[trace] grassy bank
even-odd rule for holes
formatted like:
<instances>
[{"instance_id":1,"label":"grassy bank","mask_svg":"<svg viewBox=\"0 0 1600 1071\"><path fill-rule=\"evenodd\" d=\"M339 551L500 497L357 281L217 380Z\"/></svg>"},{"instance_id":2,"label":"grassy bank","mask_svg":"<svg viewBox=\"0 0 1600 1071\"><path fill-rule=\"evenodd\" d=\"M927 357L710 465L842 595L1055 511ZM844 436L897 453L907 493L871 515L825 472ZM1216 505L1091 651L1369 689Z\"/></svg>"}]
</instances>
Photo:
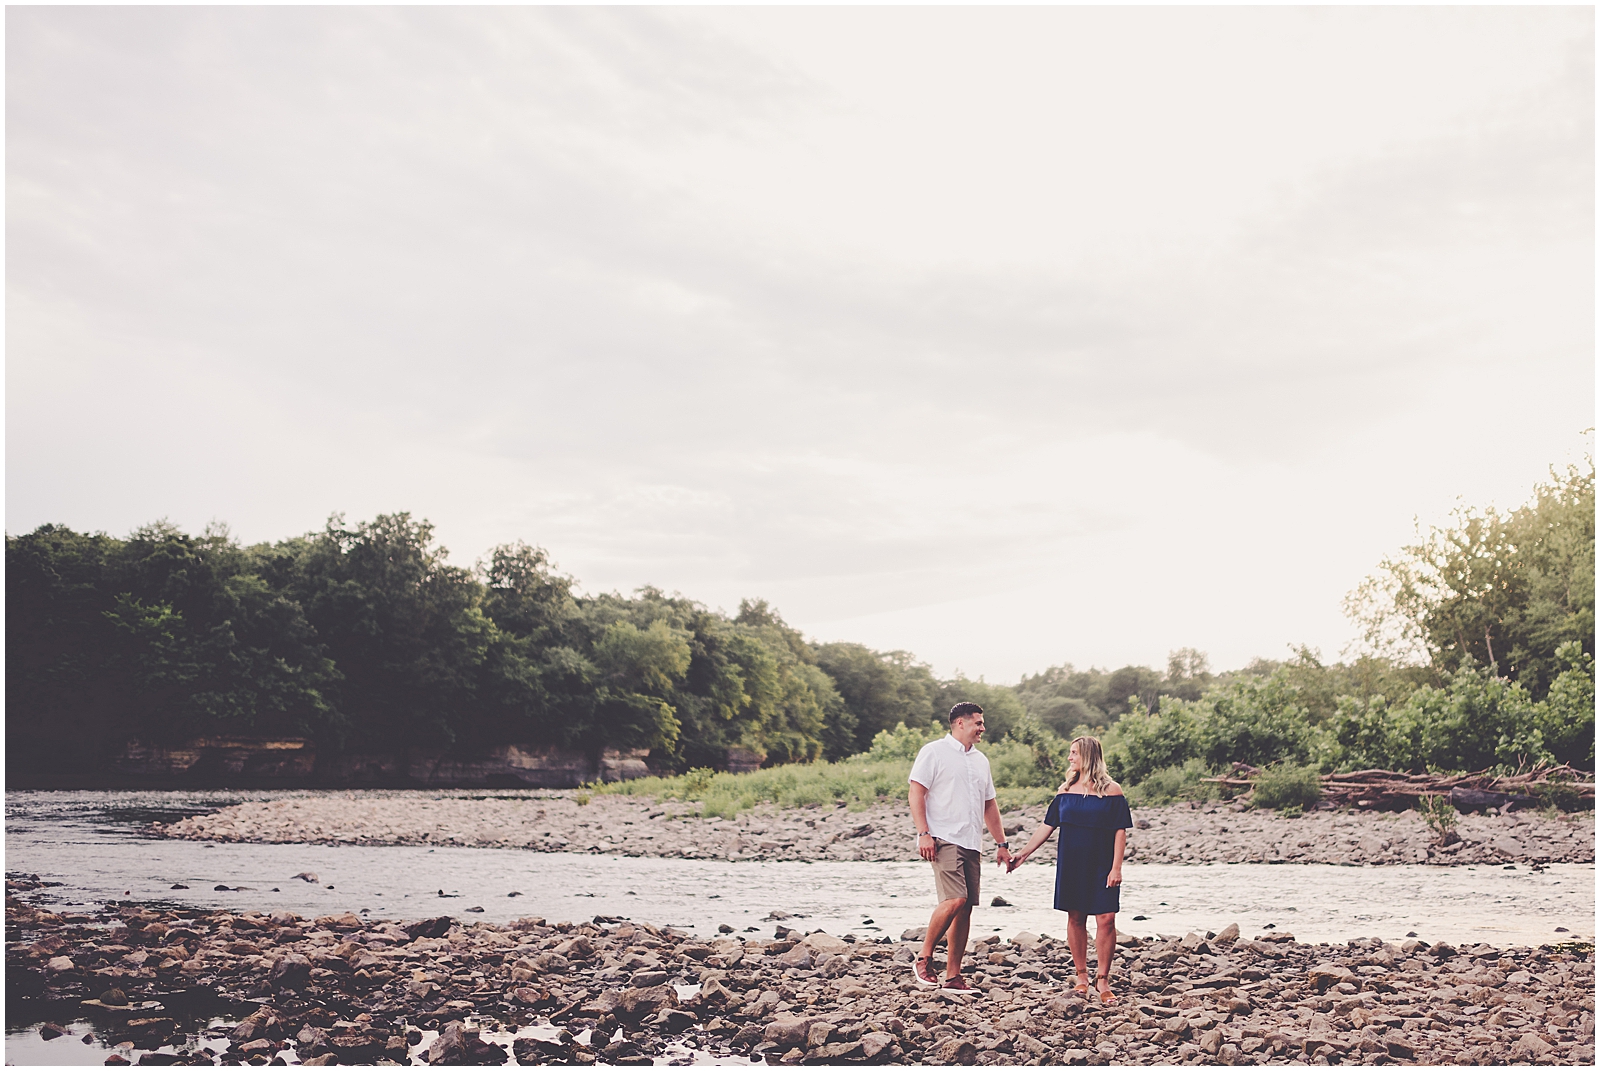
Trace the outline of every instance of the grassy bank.
<instances>
[{"instance_id":1,"label":"grassy bank","mask_svg":"<svg viewBox=\"0 0 1600 1071\"><path fill-rule=\"evenodd\" d=\"M838 762L791 764L737 774L699 769L674 777L651 777L590 787L592 792L702 803L702 814L732 817L766 802L784 808L843 803L857 811L891 800L905 800L910 769L918 748L943 734L943 729L913 730L903 725L879 734L870 751ZM1048 800L1059 780L1053 772L1040 768L1034 750L1012 740L980 746L990 759L1002 811Z\"/></svg>"}]
</instances>

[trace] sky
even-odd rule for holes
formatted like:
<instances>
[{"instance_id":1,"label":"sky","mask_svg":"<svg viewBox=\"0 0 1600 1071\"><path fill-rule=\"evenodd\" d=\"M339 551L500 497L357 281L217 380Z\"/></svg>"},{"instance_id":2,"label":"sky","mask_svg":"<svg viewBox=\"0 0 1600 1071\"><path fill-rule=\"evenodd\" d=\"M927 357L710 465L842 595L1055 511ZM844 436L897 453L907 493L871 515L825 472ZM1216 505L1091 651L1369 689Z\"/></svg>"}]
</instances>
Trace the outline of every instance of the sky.
<instances>
[{"instance_id":1,"label":"sky","mask_svg":"<svg viewBox=\"0 0 1600 1071\"><path fill-rule=\"evenodd\" d=\"M1336 659L1356 636L1340 602L1379 562L1461 503L1515 507L1551 467L1583 458L1594 422L1594 14L1591 8L9 8L6 12L6 532L55 523L120 535L162 517L192 532L219 521L250 543L403 510L430 520L459 565L517 538L542 546L586 593L654 586L727 610L763 597L808 636L913 652L939 672L1010 682L1051 665L1164 665L1169 650L1194 646L1224 669L1306 644Z\"/></svg>"}]
</instances>

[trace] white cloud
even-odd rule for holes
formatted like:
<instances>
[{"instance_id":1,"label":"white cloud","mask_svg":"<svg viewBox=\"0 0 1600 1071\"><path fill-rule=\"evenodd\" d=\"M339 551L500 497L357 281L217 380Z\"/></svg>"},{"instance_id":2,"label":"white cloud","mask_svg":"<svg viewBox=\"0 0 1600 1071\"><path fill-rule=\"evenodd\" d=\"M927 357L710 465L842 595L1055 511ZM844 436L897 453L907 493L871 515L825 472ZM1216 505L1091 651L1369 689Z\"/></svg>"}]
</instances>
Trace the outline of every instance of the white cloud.
<instances>
[{"instance_id":1,"label":"white cloud","mask_svg":"<svg viewBox=\"0 0 1600 1071\"><path fill-rule=\"evenodd\" d=\"M1225 666L1305 641L1335 652L1348 634L1337 600L1423 517L1439 518L1457 495L1512 502L1593 423L1593 15L1582 9L49 9L8 13L8 531L51 521L121 532L163 514L191 528L220 517L249 539L282 538L327 517L406 509L431 518L460 558L518 536L543 544L590 589L654 584L724 606L763 594L798 625L1005 680L1053 661L1158 663L1170 647L1199 645Z\"/></svg>"}]
</instances>

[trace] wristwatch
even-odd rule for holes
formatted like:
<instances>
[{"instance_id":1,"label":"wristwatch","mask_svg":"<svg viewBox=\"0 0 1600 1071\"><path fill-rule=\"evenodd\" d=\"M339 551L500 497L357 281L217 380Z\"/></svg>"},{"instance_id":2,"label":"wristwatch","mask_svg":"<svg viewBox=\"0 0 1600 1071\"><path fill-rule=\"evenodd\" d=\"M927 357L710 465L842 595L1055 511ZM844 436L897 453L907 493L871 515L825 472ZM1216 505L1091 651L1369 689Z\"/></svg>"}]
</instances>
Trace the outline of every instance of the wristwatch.
<instances>
[{"instance_id":1,"label":"wristwatch","mask_svg":"<svg viewBox=\"0 0 1600 1071\"><path fill-rule=\"evenodd\" d=\"M996 842L996 848L1004 848L1009 850L1009 843L1006 841L1000 841Z\"/></svg>"}]
</instances>

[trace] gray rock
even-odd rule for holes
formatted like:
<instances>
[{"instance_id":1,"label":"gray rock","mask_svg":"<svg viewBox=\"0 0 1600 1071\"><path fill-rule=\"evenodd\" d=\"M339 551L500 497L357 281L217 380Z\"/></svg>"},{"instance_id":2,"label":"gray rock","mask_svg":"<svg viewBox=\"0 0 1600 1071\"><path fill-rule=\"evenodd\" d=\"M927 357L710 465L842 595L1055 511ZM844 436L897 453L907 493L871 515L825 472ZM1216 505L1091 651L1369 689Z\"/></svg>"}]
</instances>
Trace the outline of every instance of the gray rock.
<instances>
[{"instance_id":1,"label":"gray rock","mask_svg":"<svg viewBox=\"0 0 1600 1071\"><path fill-rule=\"evenodd\" d=\"M1355 984L1358 980L1358 976L1348 968L1337 964L1325 963L1312 967L1308 972L1308 978L1320 994L1331 987L1344 983Z\"/></svg>"},{"instance_id":2,"label":"gray rock","mask_svg":"<svg viewBox=\"0 0 1600 1071\"><path fill-rule=\"evenodd\" d=\"M460 1021L454 1021L445 1025L438 1036L431 1044L427 1052L427 1060L430 1065L458 1065L466 1063L468 1052L467 1044L469 1040L476 1040L478 1035L476 1030L468 1031Z\"/></svg>"},{"instance_id":3,"label":"gray rock","mask_svg":"<svg viewBox=\"0 0 1600 1071\"><path fill-rule=\"evenodd\" d=\"M944 1065L970 1065L976 1063L978 1054L977 1048L972 1042L964 1038L957 1037L949 1039L938 1045L935 1051L935 1062Z\"/></svg>"},{"instance_id":4,"label":"gray rock","mask_svg":"<svg viewBox=\"0 0 1600 1071\"><path fill-rule=\"evenodd\" d=\"M298 989L308 984L313 964L307 957L293 952L282 955L269 971L269 982L275 989Z\"/></svg>"},{"instance_id":5,"label":"gray rock","mask_svg":"<svg viewBox=\"0 0 1600 1071\"><path fill-rule=\"evenodd\" d=\"M897 1042L895 1036L891 1033L879 1031L864 1033L860 1040L862 1051L862 1058L869 1061L876 1060L881 1056L892 1055Z\"/></svg>"},{"instance_id":6,"label":"gray rock","mask_svg":"<svg viewBox=\"0 0 1600 1071\"><path fill-rule=\"evenodd\" d=\"M679 1003L675 987L668 985L660 985L647 988L631 988L622 992L617 1000L614 1012L618 1019L635 1022L667 1008L675 1008Z\"/></svg>"},{"instance_id":7,"label":"gray rock","mask_svg":"<svg viewBox=\"0 0 1600 1071\"><path fill-rule=\"evenodd\" d=\"M1555 1048L1536 1033L1530 1031L1525 1033L1511 1046L1512 1055L1530 1061L1535 1060L1550 1053Z\"/></svg>"},{"instance_id":8,"label":"gray rock","mask_svg":"<svg viewBox=\"0 0 1600 1071\"><path fill-rule=\"evenodd\" d=\"M787 1051L796 1047L804 1048L808 1040L811 1024L822 1021L814 1016L780 1018L766 1025L763 1034L764 1040L780 1051Z\"/></svg>"}]
</instances>

